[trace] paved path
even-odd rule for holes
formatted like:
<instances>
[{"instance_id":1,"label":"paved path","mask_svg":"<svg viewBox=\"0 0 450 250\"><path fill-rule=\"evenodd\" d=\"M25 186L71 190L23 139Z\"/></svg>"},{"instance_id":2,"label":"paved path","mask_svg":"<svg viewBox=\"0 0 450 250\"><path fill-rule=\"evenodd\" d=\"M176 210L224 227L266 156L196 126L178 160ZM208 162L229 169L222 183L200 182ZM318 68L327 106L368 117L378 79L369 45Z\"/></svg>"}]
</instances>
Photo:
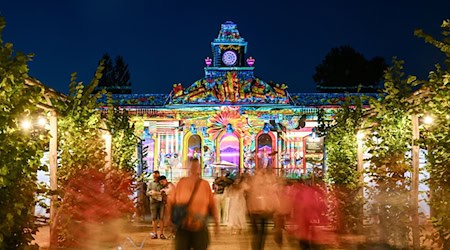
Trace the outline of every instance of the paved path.
<instances>
[{"instance_id":1,"label":"paved path","mask_svg":"<svg viewBox=\"0 0 450 250\"><path fill-rule=\"evenodd\" d=\"M119 239L120 245L122 250L135 249L159 249L163 250L168 249L174 249L173 240L150 239L149 234L152 228L148 225L141 225L136 226L132 231L122 234L121 239ZM251 249L251 234L249 229L241 231L241 234L232 234L230 229L225 226L221 226L220 233L217 235L211 234L211 242L209 250L230 250ZM278 249L283 250L298 249L297 242L293 239L289 239L285 238L282 246L279 246L275 243L274 238L273 225L269 225L268 230L267 229L268 235L266 239L265 249ZM47 225L41 228L36 236L36 243L38 243L41 249L48 249L49 229ZM121 249L116 247L105 248L108 249ZM106 249L97 247L96 249ZM209 229L212 233L212 228Z\"/></svg>"}]
</instances>

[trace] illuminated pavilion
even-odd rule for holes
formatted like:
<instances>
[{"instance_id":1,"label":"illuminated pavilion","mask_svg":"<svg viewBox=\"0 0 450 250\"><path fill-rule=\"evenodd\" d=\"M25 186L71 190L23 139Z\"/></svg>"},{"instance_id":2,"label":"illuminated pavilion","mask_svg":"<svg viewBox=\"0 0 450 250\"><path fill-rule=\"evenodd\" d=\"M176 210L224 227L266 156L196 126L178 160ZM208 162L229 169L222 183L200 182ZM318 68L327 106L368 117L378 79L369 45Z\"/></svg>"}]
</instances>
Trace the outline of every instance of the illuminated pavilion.
<instances>
[{"instance_id":1,"label":"illuminated pavilion","mask_svg":"<svg viewBox=\"0 0 450 250\"><path fill-rule=\"evenodd\" d=\"M186 174L182 164L190 158L199 158L204 169L202 174L206 177L211 177L220 169L226 169L233 173L251 172L257 167L276 169L277 174L295 178L302 174L307 174L315 167L322 170L324 152L323 139L315 136L314 130L317 125L317 116L320 109L324 110L326 116L332 119L332 111L341 104L345 96L358 94L302 93L288 93L286 85L263 81L254 75L254 59L246 55L248 43L241 37L236 24L226 21L221 27L218 36L211 42L212 56L205 58L204 77L187 87L175 83L170 94L117 94L112 96L115 104L128 111L131 115L140 117L144 120L143 147L147 153L144 157L144 170L149 172L156 170L175 179Z\"/></svg>"}]
</instances>

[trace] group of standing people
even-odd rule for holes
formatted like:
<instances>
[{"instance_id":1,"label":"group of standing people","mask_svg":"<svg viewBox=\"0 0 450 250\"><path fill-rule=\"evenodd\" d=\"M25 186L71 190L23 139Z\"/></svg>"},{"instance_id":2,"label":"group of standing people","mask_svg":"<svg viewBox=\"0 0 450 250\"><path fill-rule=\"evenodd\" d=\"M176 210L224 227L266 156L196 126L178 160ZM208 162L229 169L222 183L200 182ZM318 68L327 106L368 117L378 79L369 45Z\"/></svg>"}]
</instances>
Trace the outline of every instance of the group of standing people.
<instances>
[{"instance_id":1,"label":"group of standing people","mask_svg":"<svg viewBox=\"0 0 450 250\"><path fill-rule=\"evenodd\" d=\"M157 230L159 225L160 232L159 237L161 239L173 238L173 231L167 238L164 233L165 225L169 225L165 219L167 213L167 209L168 199L174 191L175 187L172 183L167 180L166 176L162 175L161 177L159 170L155 170L153 173L153 181L147 184L147 194L150 200L150 209L152 221L152 228L151 239L157 239L158 237Z\"/></svg>"},{"instance_id":2,"label":"group of standing people","mask_svg":"<svg viewBox=\"0 0 450 250\"><path fill-rule=\"evenodd\" d=\"M207 249L210 239L208 228L209 218L213 218L215 234L219 231L219 224L228 225L231 230L232 234L237 234L247 227L248 220L251 224L252 238L252 249L264 249L267 232L267 225L270 220L274 222L275 240L281 246L287 220L296 225L296 229L290 232L292 236L297 238L301 249L310 249L315 243L320 244L320 238L312 231L313 223L325 220L326 208L323 195L320 190L315 187L299 182L293 185L287 185L285 179L275 176L270 169L258 168L253 175L241 174L235 181L225 175L216 178L211 189L209 182L200 178L201 168L199 159L192 159L189 165L189 176L180 179L176 186L167 181L166 176L160 176L158 171L154 171L153 180L148 186L147 194L151 201L152 224L153 228L151 235L153 239L161 239L172 238L175 232L175 245L176 250L189 249ZM175 231L171 226L170 218L173 204L187 204L187 214L180 227ZM167 236L163 233L166 227L171 233ZM160 235L157 234L158 224Z\"/></svg>"}]
</instances>

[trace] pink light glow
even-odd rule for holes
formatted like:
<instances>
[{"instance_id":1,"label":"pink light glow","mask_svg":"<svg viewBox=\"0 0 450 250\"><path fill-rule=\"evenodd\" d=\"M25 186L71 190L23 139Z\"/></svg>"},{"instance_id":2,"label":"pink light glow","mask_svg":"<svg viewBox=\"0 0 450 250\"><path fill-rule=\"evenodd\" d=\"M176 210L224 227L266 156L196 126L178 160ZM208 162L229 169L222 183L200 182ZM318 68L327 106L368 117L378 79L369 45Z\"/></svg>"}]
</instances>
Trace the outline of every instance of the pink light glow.
<instances>
[{"instance_id":1,"label":"pink light glow","mask_svg":"<svg viewBox=\"0 0 450 250\"><path fill-rule=\"evenodd\" d=\"M207 67L211 67L210 66L212 63L212 59L208 57L205 59L205 63Z\"/></svg>"},{"instance_id":2,"label":"pink light glow","mask_svg":"<svg viewBox=\"0 0 450 250\"><path fill-rule=\"evenodd\" d=\"M254 65L255 61L256 60L251 57L250 56L247 60L247 63L250 67Z\"/></svg>"}]
</instances>

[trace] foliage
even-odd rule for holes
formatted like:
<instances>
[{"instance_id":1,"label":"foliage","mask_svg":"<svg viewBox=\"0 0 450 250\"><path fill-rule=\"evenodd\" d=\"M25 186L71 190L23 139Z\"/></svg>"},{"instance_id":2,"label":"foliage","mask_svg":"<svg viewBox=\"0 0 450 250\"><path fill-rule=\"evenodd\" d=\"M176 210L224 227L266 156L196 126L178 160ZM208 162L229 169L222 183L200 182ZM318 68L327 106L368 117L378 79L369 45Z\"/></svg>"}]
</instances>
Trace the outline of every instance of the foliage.
<instances>
[{"instance_id":1,"label":"foliage","mask_svg":"<svg viewBox=\"0 0 450 250\"><path fill-rule=\"evenodd\" d=\"M430 174L430 178L428 182L431 194L430 205L432 213L431 220L440 237L436 238L432 237L444 249L450 249L450 218L448 214L450 210L450 141L450 120L449 116L450 104L450 25L450 19L443 20L442 29L443 40L438 40L425 33L421 30L416 30L415 34L434 46L446 55L444 68L437 64L435 71L430 72L428 80L423 83L421 90L426 95L425 98L419 96L421 105L421 109L429 113L433 118L433 124L426 130L424 129L420 132L425 134L424 146L428 149L427 162L427 169Z\"/></svg>"},{"instance_id":2,"label":"foliage","mask_svg":"<svg viewBox=\"0 0 450 250\"><path fill-rule=\"evenodd\" d=\"M97 100L100 96L102 92L96 94L91 97L91 93L95 86L101 74L101 67L99 67L95 78L89 85L85 87L82 82L76 83L76 73L72 74L70 86L70 91L66 101L60 109L61 116L58 121L58 135L61 161L58 171L58 180L63 187L80 170L87 167L92 167L98 169L104 168L105 164L104 140L102 138L102 131L100 130L103 126L100 113L97 111L98 105Z\"/></svg>"},{"instance_id":3,"label":"foliage","mask_svg":"<svg viewBox=\"0 0 450 250\"><path fill-rule=\"evenodd\" d=\"M135 129L134 124L131 123L131 119L127 111L119 109L113 106L112 98L108 98L108 108L106 116L106 125L112 136L112 154L114 155L112 164L114 168L123 169L130 172L133 171L137 161L136 156L136 146L140 139L140 137L135 136Z\"/></svg>"},{"instance_id":4,"label":"foliage","mask_svg":"<svg viewBox=\"0 0 450 250\"><path fill-rule=\"evenodd\" d=\"M94 79L85 87L82 82L76 83L76 73L72 74L70 86L70 92L65 103L60 108L61 117L58 122L59 129L60 157L60 166L58 170L58 178L59 190L62 201L58 210L51 241L55 246L64 247L82 246L84 238L80 238L86 231L82 229L93 223L97 225L103 224L110 220L123 217L127 213L132 212L133 202L129 199L133 192L132 180L134 163L130 147L136 142L131 137L133 130L129 123L129 117L115 111L111 111L106 120L102 119L102 115L99 111L101 105L97 100L106 92L102 91L92 94L102 75L103 66L102 62L97 70ZM111 169L106 168L105 153L105 141L101 135L108 132L112 134L113 156L114 161Z\"/></svg>"},{"instance_id":5,"label":"foliage","mask_svg":"<svg viewBox=\"0 0 450 250\"><path fill-rule=\"evenodd\" d=\"M125 62L122 56L116 56L114 64L109 55L110 54L105 54L100 62L104 65L103 73L102 77L99 80L98 85L94 92L98 92L104 89L113 94L132 94L131 89L130 74L128 68L128 66Z\"/></svg>"},{"instance_id":6,"label":"foliage","mask_svg":"<svg viewBox=\"0 0 450 250\"><path fill-rule=\"evenodd\" d=\"M0 16L0 110L0 156L0 249L23 249L30 244L37 229L34 223L34 213L35 197L37 190L37 171L40 167L40 159L43 154L44 145L48 144L48 138L44 130L35 127L28 131L24 131L19 124L25 119L35 119L44 112L36 107L41 101L43 90L40 86L29 86L25 84L25 79L29 78L27 64L33 56L14 51L12 43L4 43L1 34L5 26L5 19Z\"/></svg>"},{"instance_id":7,"label":"foliage","mask_svg":"<svg viewBox=\"0 0 450 250\"><path fill-rule=\"evenodd\" d=\"M382 79L383 73L387 66L384 59L380 57L375 57L369 60L349 46L343 46L336 48L332 48L330 52L325 57L321 64L317 65L313 78L317 85L319 91L324 92L347 92L356 91L359 85L361 87L361 92L376 92L379 87L380 80Z\"/></svg>"},{"instance_id":8,"label":"foliage","mask_svg":"<svg viewBox=\"0 0 450 250\"><path fill-rule=\"evenodd\" d=\"M358 194L361 187L359 180L360 173L357 170L357 151L355 145L357 145L357 139L356 134L363 124L362 100L358 97L347 97L340 109L336 111L334 119L334 124L328 124L322 115L319 114L319 132L325 136L327 151L327 171L326 178L327 182L331 184L338 204L338 209L341 213L338 217L338 230L345 233L357 231L358 223L362 222L361 214L362 208L361 198Z\"/></svg>"},{"instance_id":9,"label":"foliage","mask_svg":"<svg viewBox=\"0 0 450 250\"><path fill-rule=\"evenodd\" d=\"M378 229L371 232L380 238L380 242L402 248L407 248L410 228L409 199L409 190L410 180L407 175L411 163L407 155L411 148L411 120L409 114L410 105L406 100L412 95L412 89L417 83L415 76L404 77L403 68L403 62L393 58L393 66L386 71L383 93L379 99L371 99L370 105L371 109L368 120L372 127L367 137L366 144L371 155L368 173L370 180L368 188L372 209L371 218L377 218L375 225Z\"/></svg>"}]
</instances>

